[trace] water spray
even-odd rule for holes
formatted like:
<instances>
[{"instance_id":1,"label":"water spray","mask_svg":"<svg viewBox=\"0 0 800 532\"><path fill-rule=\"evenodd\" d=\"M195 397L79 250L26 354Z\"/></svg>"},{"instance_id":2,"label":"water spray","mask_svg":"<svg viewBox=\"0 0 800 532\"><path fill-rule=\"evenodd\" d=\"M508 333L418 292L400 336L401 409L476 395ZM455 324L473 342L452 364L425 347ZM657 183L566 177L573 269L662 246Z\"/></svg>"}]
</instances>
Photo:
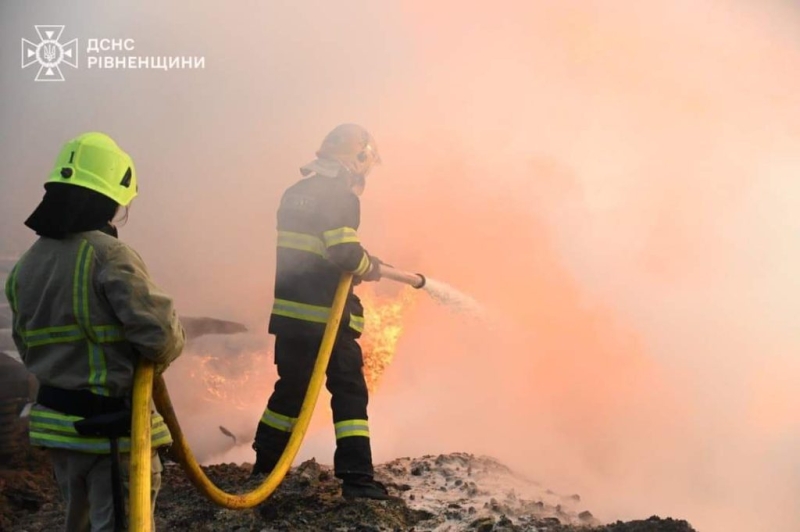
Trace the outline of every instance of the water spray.
<instances>
[{"instance_id":1,"label":"water spray","mask_svg":"<svg viewBox=\"0 0 800 532\"><path fill-rule=\"evenodd\" d=\"M391 266L381 264L381 276L410 286L416 289L424 289L435 301L448 307L452 310L479 318L485 319L483 306L469 296L452 287L445 283L428 278L420 273L413 273L397 269Z\"/></svg>"}]
</instances>

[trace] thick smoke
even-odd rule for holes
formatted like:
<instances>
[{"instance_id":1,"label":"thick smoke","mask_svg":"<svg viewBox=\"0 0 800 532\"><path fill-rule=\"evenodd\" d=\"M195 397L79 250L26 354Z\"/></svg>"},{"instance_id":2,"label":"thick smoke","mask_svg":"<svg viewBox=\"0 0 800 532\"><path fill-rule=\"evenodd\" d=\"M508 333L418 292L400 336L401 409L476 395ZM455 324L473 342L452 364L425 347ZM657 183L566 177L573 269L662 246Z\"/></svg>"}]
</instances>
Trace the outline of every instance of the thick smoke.
<instances>
[{"instance_id":1,"label":"thick smoke","mask_svg":"<svg viewBox=\"0 0 800 532\"><path fill-rule=\"evenodd\" d=\"M7 164L0 178L0 255L18 254L32 241L20 224L41 195L40 185L62 141L83 130L104 129L136 158L142 187L122 236L142 253L153 273L187 315L207 314L246 322L255 334L220 345L204 342L170 370L169 382L196 449L216 453L220 423L244 432L258 419L274 375L265 329L274 272L274 212L280 192L295 179L324 133L339 121L359 121L375 133L385 164L372 175L363 200L362 238L378 256L400 267L419 271L460 288L485 305L491 328L423 299L409 317L395 362L371 403L375 459L460 450L491 454L555 489L577 491L601 518L642 517L655 513L685 517L701 531L796 530L800 525L794 497L800 486L800 397L797 391L800 301L797 203L800 137L798 12L788 2L680 1L650 2L507 2L488 8L466 3L430 2L275 5L250 1L229 5L199 3L192 9L153 2L121 5L1 4L0 25L6 44L0 57L0 155ZM19 71L18 43L41 22L62 22L74 37L132 37L139 55L206 55L207 69L198 72L68 71L65 84L34 84L30 70ZM265 381L263 392L248 384L249 407L192 409L193 360L226 352ZM330 462L332 438L323 405L304 453Z\"/></svg>"}]
</instances>

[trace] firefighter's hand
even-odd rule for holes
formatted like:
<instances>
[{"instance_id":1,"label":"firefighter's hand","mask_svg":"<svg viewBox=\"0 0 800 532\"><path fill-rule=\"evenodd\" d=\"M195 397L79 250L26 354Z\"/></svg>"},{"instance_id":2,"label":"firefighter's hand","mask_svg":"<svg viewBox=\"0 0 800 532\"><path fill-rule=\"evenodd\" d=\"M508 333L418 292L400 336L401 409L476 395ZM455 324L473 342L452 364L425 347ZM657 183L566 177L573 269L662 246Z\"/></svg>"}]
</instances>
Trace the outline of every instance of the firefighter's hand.
<instances>
[{"instance_id":1,"label":"firefighter's hand","mask_svg":"<svg viewBox=\"0 0 800 532\"><path fill-rule=\"evenodd\" d=\"M360 280L366 282L374 282L380 280L381 276L381 271L380 267L383 262L376 257L370 256L370 260L371 266L370 270L362 276L360 276Z\"/></svg>"}]
</instances>

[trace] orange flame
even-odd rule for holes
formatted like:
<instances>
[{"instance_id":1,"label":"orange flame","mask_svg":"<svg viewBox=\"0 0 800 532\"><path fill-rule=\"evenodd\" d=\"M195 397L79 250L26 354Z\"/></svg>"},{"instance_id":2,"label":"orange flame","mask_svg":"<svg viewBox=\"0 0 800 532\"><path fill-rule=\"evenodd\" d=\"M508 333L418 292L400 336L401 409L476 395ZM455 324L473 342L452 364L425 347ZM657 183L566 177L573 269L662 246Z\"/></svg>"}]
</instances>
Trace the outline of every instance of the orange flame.
<instances>
[{"instance_id":1,"label":"orange flame","mask_svg":"<svg viewBox=\"0 0 800 532\"><path fill-rule=\"evenodd\" d=\"M371 392L377 389L378 383L395 356L398 344L403 331L403 321L409 311L413 308L415 300L415 290L406 286L397 294L393 296L381 296L376 293L376 289L369 285L359 290L359 295L365 307L365 331L360 341L362 347L364 359L364 372L368 387Z\"/></svg>"},{"instance_id":2,"label":"orange flame","mask_svg":"<svg viewBox=\"0 0 800 532\"><path fill-rule=\"evenodd\" d=\"M218 355L205 352L196 354L188 368L188 378L198 383L204 392L195 395L195 399L212 403L224 403L238 410L246 410L252 402L253 397L263 395L265 386L269 388L273 378L270 373L271 365L263 362L263 352L246 351L241 353ZM361 286L358 291L365 308L365 331L359 342L362 347L364 359L364 373L370 392L377 390L377 385L394 358L403 329L403 321L415 304L414 290L406 287L392 295L381 294L372 286Z\"/></svg>"},{"instance_id":3,"label":"orange flame","mask_svg":"<svg viewBox=\"0 0 800 532\"><path fill-rule=\"evenodd\" d=\"M224 403L230 407L239 410L247 410L252 403L252 397L263 395L264 383L271 382L268 365L263 364L263 352L252 352L249 351L235 355L219 355L198 354L192 358L192 363L188 371L188 378L202 385L201 389L206 393L194 393L194 399L213 403Z\"/></svg>"}]
</instances>

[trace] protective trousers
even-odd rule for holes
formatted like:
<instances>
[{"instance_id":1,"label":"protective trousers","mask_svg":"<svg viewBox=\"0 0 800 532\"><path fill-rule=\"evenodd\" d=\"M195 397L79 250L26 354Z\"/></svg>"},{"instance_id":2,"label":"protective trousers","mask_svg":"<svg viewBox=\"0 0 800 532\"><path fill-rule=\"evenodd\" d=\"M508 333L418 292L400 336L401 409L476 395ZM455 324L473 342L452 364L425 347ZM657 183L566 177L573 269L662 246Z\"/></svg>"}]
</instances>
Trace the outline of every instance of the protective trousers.
<instances>
[{"instance_id":1,"label":"protective trousers","mask_svg":"<svg viewBox=\"0 0 800 532\"><path fill-rule=\"evenodd\" d=\"M112 457L107 454L94 454L61 449L50 449L49 453L52 460L58 485L67 506L67 518L64 530L68 532L113 532L115 528L115 516L112 492L111 469ZM161 484L162 463L154 450L151 463L151 520L155 507L155 503ZM129 454L121 453L121 467L124 495L127 500L129 484ZM152 530L155 530L155 524L152 520Z\"/></svg>"},{"instance_id":2,"label":"protective trousers","mask_svg":"<svg viewBox=\"0 0 800 532\"><path fill-rule=\"evenodd\" d=\"M336 439L336 450L334 456L334 470L337 477L346 480L350 479L373 478L373 469L367 413L368 391L363 372L363 359L361 349L354 336L347 331L341 331L333 348L327 371L326 386L332 396L331 403ZM294 337L276 336L275 357L279 378L258 426L254 445L257 455L257 462L266 472L272 469L284 450L300 411L308 386L321 342L321 337L316 335L308 337Z\"/></svg>"}]
</instances>

